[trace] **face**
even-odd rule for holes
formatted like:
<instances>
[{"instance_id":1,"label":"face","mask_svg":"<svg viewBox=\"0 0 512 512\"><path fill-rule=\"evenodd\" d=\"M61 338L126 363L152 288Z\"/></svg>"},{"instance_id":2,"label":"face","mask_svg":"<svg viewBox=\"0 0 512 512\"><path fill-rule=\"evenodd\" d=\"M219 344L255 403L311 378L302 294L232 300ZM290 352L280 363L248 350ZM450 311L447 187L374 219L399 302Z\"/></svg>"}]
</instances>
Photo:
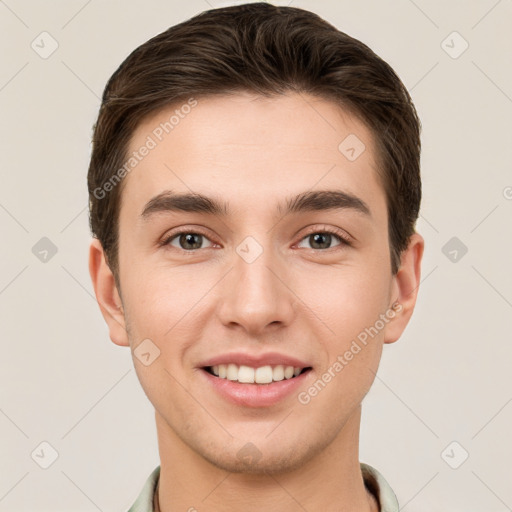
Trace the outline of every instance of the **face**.
<instances>
[{"instance_id":1,"label":"face","mask_svg":"<svg viewBox=\"0 0 512 512\"><path fill-rule=\"evenodd\" d=\"M391 272L385 192L378 178L374 140L365 125L330 102L309 96L290 94L271 99L245 94L198 100L192 108L171 107L144 121L133 135L129 152L152 146L124 179L119 222L119 272L122 308L118 323L124 324L128 334L112 334L114 343L130 345L138 378L155 408L159 429L217 467L230 471L271 472L295 468L320 453L343 433L343 427L355 417L377 371L383 343L397 340L407 321L407 314L390 308L406 289ZM162 128L177 108L181 116L168 134Z\"/></svg>"}]
</instances>

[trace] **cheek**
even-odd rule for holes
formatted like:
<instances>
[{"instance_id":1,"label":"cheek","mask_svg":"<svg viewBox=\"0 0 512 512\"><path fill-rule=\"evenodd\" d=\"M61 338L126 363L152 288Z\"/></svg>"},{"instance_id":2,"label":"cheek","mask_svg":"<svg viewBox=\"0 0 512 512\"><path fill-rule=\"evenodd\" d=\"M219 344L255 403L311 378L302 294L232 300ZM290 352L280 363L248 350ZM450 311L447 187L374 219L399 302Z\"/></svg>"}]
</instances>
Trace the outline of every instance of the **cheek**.
<instances>
[{"instance_id":1,"label":"cheek","mask_svg":"<svg viewBox=\"0 0 512 512\"><path fill-rule=\"evenodd\" d=\"M128 278L123 281L124 302L127 320L129 324L131 341L136 344L142 339L148 338L153 340L159 345L162 339L176 321L175 319L183 305L183 298L175 289L168 286L165 281L157 279L149 273L133 268Z\"/></svg>"},{"instance_id":2,"label":"cheek","mask_svg":"<svg viewBox=\"0 0 512 512\"><path fill-rule=\"evenodd\" d=\"M384 313L389 305L388 301L391 284L391 276L387 276L379 266L374 272L368 264L357 267L331 267L325 274L324 278L317 274L313 280L310 276L306 281L303 277L295 282L302 284L297 292L298 297L304 298L304 303L316 317L318 322L323 325L322 330L330 339L334 339L341 349L361 332L375 324L380 314Z\"/></svg>"},{"instance_id":3,"label":"cheek","mask_svg":"<svg viewBox=\"0 0 512 512\"><path fill-rule=\"evenodd\" d=\"M157 276L155 272L132 275L129 289L126 290L129 298L126 310L130 325L130 341L134 366L139 380L146 395L157 410L165 410L169 403L170 397L181 397L182 390L178 382L183 380L184 353L190 345L190 324L193 320L194 306L198 299L194 294L189 293L187 298L174 278ZM143 343L150 347L143 352L149 352L154 359L147 367L138 357L137 346L144 347Z\"/></svg>"},{"instance_id":4,"label":"cheek","mask_svg":"<svg viewBox=\"0 0 512 512\"><path fill-rule=\"evenodd\" d=\"M190 270L186 275L175 269L167 272L157 272L157 271L133 273L130 284L125 291L128 298L126 308L127 316L130 323L130 344L136 345L145 339L149 339L157 346L161 356L159 360L169 371L176 372L183 363L184 352L194 343L194 338L191 334L200 329L203 311L207 301L201 299L211 287L208 280L198 280L190 275Z\"/></svg>"},{"instance_id":5,"label":"cheek","mask_svg":"<svg viewBox=\"0 0 512 512\"><path fill-rule=\"evenodd\" d=\"M316 314L329 329L321 329L329 335L319 338L326 355L323 366L319 370L316 383L311 391L313 395L317 393L319 397L315 399L319 414L332 404L339 404L340 408L332 411L334 422L342 421L347 411L351 411L358 405L369 390L374 380L382 352L385 324L380 319L387 309L389 279L369 273L365 275L354 274L349 278L331 281L332 285L327 293L322 294L318 291L316 295L318 302L314 309Z\"/></svg>"}]
</instances>

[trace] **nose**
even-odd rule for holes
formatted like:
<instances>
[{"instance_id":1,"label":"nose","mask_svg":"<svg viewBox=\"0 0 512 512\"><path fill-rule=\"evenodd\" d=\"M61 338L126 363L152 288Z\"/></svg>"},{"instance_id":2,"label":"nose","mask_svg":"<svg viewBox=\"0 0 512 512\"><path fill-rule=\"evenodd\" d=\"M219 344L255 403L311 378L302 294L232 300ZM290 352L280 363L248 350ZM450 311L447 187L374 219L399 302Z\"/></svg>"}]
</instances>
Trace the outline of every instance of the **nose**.
<instances>
[{"instance_id":1,"label":"nose","mask_svg":"<svg viewBox=\"0 0 512 512\"><path fill-rule=\"evenodd\" d=\"M297 299L293 293L293 284L290 280L290 274L287 270L284 260L277 255L268 245L264 247L252 237L248 237L236 249L231 260L232 266L231 270L223 281L219 303L218 315L222 323L226 326L232 328L237 326L251 336L259 336L271 330L275 330L291 324L295 313L294 304Z\"/></svg>"}]
</instances>

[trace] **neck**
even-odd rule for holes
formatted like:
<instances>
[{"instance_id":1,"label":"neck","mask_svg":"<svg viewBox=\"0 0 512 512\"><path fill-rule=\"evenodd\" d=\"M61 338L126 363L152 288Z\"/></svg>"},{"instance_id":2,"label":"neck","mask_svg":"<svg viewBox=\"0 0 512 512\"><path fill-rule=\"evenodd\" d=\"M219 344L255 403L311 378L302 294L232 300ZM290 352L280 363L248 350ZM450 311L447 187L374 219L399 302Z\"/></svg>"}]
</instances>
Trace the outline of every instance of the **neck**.
<instances>
[{"instance_id":1,"label":"neck","mask_svg":"<svg viewBox=\"0 0 512 512\"><path fill-rule=\"evenodd\" d=\"M196 511L215 512L234 512L242 509L246 512L254 512L262 510L269 512L303 512L307 510L354 512L378 512L378 506L373 496L366 490L360 468L358 448L361 408L359 407L349 419L330 445L298 468L284 472L259 474L247 473L231 473L213 465L181 440L156 411L156 422L161 465L158 495L160 512Z\"/></svg>"}]
</instances>

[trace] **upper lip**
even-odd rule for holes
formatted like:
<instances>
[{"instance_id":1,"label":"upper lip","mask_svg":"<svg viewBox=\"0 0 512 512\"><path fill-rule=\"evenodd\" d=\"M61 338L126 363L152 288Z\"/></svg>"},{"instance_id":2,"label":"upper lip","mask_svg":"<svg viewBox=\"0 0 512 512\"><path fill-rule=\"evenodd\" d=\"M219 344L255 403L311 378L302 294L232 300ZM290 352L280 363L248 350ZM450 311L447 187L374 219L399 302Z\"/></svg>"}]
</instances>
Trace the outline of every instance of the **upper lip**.
<instances>
[{"instance_id":1,"label":"upper lip","mask_svg":"<svg viewBox=\"0 0 512 512\"><path fill-rule=\"evenodd\" d=\"M269 365L274 366L279 365L306 368L311 366L309 363L288 355L272 352L256 355L238 352L233 352L215 356L203 362L198 366L205 367L215 366L221 364L235 364L239 366L243 365L255 368Z\"/></svg>"}]
</instances>

